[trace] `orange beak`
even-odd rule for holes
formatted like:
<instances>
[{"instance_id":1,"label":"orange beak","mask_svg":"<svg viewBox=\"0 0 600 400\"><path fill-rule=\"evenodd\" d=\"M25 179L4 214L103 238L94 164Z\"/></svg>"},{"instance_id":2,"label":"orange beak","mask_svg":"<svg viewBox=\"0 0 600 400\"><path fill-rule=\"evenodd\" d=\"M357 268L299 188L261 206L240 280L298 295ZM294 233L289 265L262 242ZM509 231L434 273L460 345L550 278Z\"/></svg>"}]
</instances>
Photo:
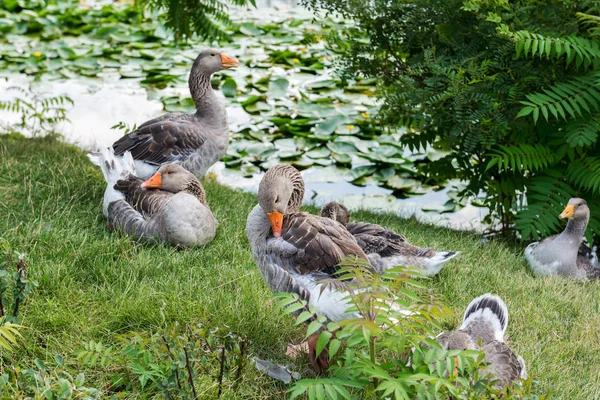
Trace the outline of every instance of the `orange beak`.
<instances>
[{"instance_id":1,"label":"orange beak","mask_svg":"<svg viewBox=\"0 0 600 400\"><path fill-rule=\"evenodd\" d=\"M157 172L151 177L147 180L141 184L141 187L148 189L157 189L161 188L162 184L162 176L160 172Z\"/></svg>"},{"instance_id":2,"label":"orange beak","mask_svg":"<svg viewBox=\"0 0 600 400\"><path fill-rule=\"evenodd\" d=\"M238 67L239 62L238 60L223 53L221 53L222 66L226 69Z\"/></svg>"},{"instance_id":3,"label":"orange beak","mask_svg":"<svg viewBox=\"0 0 600 400\"><path fill-rule=\"evenodd\" d=\"M574 213L574 206L570 204L568 204L563 211L559 216L559 218L569 218L573 217Z\"/></svg>"},{"instance_id":4,"label":"orange beak","mask_svg":"<svg viewBox=\"0 0 600 400\"><path fill-rule=\"evenodd\" d=\"M283 218L283 214L278 212L271 212L273 213L266 214L271 224L272 228L273 236L277 238L281 236L282 232Z\"/></svg>"}]
</instances>

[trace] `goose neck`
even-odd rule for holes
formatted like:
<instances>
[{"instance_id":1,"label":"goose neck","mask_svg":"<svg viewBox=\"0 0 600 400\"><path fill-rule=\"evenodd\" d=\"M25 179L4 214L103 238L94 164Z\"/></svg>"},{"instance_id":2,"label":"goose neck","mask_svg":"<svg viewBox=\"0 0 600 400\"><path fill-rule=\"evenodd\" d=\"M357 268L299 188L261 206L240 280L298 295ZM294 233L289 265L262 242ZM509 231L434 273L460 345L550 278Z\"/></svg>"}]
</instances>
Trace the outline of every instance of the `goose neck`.
<instances>
[{"instance_id":1,"label":"goose neck","mask_svg":"<svg viewBox=\"0 0 600 400\"><path fill-rule=\"evenodd\" d=\"M206 194L200 182L195 179L191 181L183 191L186 193L190 194L197 198L200 202L202 204L208 206L206 196Z\"/></svg>"}]
</instances>

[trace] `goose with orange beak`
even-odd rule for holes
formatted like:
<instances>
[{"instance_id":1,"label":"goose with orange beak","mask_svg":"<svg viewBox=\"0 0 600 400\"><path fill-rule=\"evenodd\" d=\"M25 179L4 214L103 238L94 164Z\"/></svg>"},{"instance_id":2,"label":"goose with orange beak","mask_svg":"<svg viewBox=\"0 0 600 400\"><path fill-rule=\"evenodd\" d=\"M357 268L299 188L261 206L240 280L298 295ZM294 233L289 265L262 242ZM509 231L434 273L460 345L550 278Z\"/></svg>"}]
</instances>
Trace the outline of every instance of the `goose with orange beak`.
<instances>
[{"instance_id":1,"label":"goose with orange beak","mask_svg":"<svg viewBox=\"0 0 600 400\"><path fill-rule=\"evenodd\" d=\"M161 166L155 174L145 181L135 176L135 163L128 151L122 158L115 156L111 148L105 148L101 153L101 167L107 183L104 199L103 212L111 228L131 236L137 240L148 242L165 242L180 247L200 246L209 243L215 236L218 224L209 207L204 189L198 179L190 172L178 164L169 164Z\"/></svg>"},{"instance_id":2,"label":"goose with orange beak","mask_svg":"<svg viewBox=\"0 0 600 400\"><path fill-rule=\"evenodd\" d=\"M191 96L196 108L195 113L168 113L143 123L138 128L119 139L113 145L115 156L121 156L128 150L134 159L138 176L144 178L151 176L162 164L178 163L198 177L205 175L206 171L226 153L229 142L229 129L226 110L211 87L211 77L214 73L239 66L238 60L216 49L209 48L199 53L192 65L188 81ZM90 153L89 158L99 166L99 153Z\"/></svg>"},{"instance_id":3,"label":"goose with orange beak","mask_svg":"<svg viewBox=\"0 0 600 400\"><path fill-rule=\"evenodd\" d=\"M558 218L569 220L563 232L549 237L539 242L531 243L525 250L525 256L528 263L536 274L544 276L553 275L584 280L600 278L600 270L598 266L598 258L590 248L583 243L585 233L590 216L590 211L586 201L580 198L571 198Z\"/></svg>"}]
</instances>

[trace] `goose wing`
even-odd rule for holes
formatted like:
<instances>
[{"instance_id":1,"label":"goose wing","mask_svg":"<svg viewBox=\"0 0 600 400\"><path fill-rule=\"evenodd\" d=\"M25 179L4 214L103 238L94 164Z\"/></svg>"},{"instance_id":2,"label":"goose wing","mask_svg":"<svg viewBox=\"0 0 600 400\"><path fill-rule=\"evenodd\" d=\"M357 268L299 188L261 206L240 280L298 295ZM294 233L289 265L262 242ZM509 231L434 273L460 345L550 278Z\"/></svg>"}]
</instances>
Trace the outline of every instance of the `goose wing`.
<instances>
[{"instance_id":1,"label":"goose wing","mask_svg":"<svg viewBox=\"0 0 600 400\"><path fill-rule=\"evenodd\" d=\"M121 192L125 195L125 200L134 210L143 215L150 216L154 215L159 212L167 201L169 199L173 196L173 193L158 189L147 190L141 187L143 180L139 178L129 175L127 179L119 180L114 186L115 189Z\"/></svg>"},{"instance_id":2,"label":"goose wing","mask_svg":"<svg viewBox=\"0 0 600 400\"><path fill-rule=\"evenodd\" d=\"M267 240L267 251L272 260L287 270L302 275L319 272L329 275L333 274L337 269L337 265L343 257L352 254L367 261L367 257L354 238L343 225L330 219L303 213L298 213L290 215L286 215L283 222L282 235L279 239L272 237Z\"/></svg>"},{"instance_id":3,"label":"goose wing","mask_svg":"<svg viewBox=\"0 0 600 400\"><path fill-rule=\"evenodd\" d=\"M202 129L195 114L170 113L148 121L139 126L136 130L122 137L113 144L115 154L121 155L126 151L130 151L134 159L157 165L185 160L206 142L207 136L206 132Z\"/></svg>"},{"instance_id":4,"label":"goose wing","mask_svg":"<svg viewBox=\"0 0 600 400\"><path fill-rule=\"evenodd\" d=\"M502 384L506 385L518 379L525 374L522 363L519 358L504 342L496 341L492 341L484 346L483 349L485 353L486 361L489 363L488 370L495 375L496 379L500 380Z\"/></svg>"},{"instance_id":5,"label":"goose wing","mask_svg":"<svg viewBox=\"0 0 600 400\"><path fill-rule=\"evenodd\" d=\"M375 224L361 222L348 224L347 230L355 237L360 246L366 254L376 253L383 257L387 257L401 255L407 257L430 257L434 255L433 250L420 248L410 244L404 236L382 226Z\"/></svg>"}]
</instances>

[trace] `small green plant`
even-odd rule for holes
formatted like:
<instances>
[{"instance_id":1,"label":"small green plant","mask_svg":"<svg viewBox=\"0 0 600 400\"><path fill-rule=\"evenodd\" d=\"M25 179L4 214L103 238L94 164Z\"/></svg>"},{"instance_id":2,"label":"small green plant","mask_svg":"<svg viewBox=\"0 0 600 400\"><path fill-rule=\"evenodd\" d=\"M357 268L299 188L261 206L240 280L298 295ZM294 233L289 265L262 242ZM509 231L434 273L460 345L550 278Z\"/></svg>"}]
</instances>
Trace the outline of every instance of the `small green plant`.
<instances>
[{"instance_id":1,"label":"small green plant","mask_svg":"<svg viewBox=\"0 0 600 400\"><path fill-rule=\"evenodd\" d=\"M124 136L125 135L136 130L138 126L134 123L133 127L123 121L121 121L116 124L112 126L111 127L110 129L123 131Z\"/></svg>"},{"instance_id":2,"label":"small green plant","mask_svg":"<svg viewBox=\"0 0 600 400\"><path fill-rule=\"evenodd\" d=\"M6 111L19 114L20 122L13 125L1 123L0 127L5 133L16 132L27 133L34 137L56 134L56 128L59 123L70 121L67 117L67 106L75 103L67 96L62 95L58 96L44 96L35 92L30 86L27 90L19 87L10 87L6 90L16 91L20 94L13 100L0 101L0 110Z\"/></svg>"},{"instance_id":3,"label":"small green plant","mask_svg":"<svg viewBox=\"0 0 600 400\"><path fill-rule=\"evenodd\" d=\"M11 351L13 346L17 344L17 340L20 335L17 329L22 328L19 324L19 317L26 298L37 285L36 281L29 280L27 276L28 265L25 259L25 255L12 249L7 241L0 240L0 339L0 348Z\"/></svg>"},{"instance_id":4,"label":"small green plant","mask_svg":"<svg viewBox=\"0 0 600 400\"><path fill-rule=\"evenodd\" d=\"M7 371L10 371L0 376L0 397L5 398L24 399L22 398L47 399L54 399L58 400L69 399L79 399L83 400L96 399L100 398L102 394L100 390L93 388L84 386L85 380L84 374L80 373L74 376L65 369L65 363L63 357L59 355L55 355L54 359L56 366L52 368L48 367L45 363L38 359L34 361L36 368L31 368L23 369L17 366Z\"/></svg>"},{"instance_id":5,"label":"small green plant","mask_svg":"<svg viewBox=\"0 0 600 400\"><path fill-rule=\"evenodd\" d=\"M200 325L194 327L177 325L153 335L147 335L133 332L119 337L121 345L108 347L98 342L90 341L75 353L82 366L91 368L99 366L111 370L111 386L113 391L120 392L140 391L149 395L161 393L165 398L198 399L198 388L205 388L212 381L215 388L215 395L220 398L226 378L230 381L234 389L239 385L243 369L247 362L247 350L246 341L230 333L221 334L218 329L210 330Z\"/></svg>"},{"instance_id":6,"label":"small green plant","mask_svg":"<svg viewBox=\"0 0 600 400\"><path fill-rule=\"evenodd\" d=\"M290 391L292 399L305 395L312 399L389 398L396 399L443 399L466 398L472 399L513 398L529 395L532 391L531 381L503 389L494 388L494 379L484 373L486 365L483 353L478 351L444 351L433 338L441 329L437 322L449 313L448 309L437 300L417 278L423 277L415 270L399 267L387 271L382 274L374 273L368 266L354 260L344 260L341 265L338 277L348 291L349 311L356 313L358 317L338 322L329 322L294 294L288 293L277 294L278 306L288 313L300 313L296 319L296 324L311 321L307 329L306 338L320 331L316 346L316 356L326 350L331 365L328 371L331 376L297 381Z\"/></svg>"}]
</instances>

